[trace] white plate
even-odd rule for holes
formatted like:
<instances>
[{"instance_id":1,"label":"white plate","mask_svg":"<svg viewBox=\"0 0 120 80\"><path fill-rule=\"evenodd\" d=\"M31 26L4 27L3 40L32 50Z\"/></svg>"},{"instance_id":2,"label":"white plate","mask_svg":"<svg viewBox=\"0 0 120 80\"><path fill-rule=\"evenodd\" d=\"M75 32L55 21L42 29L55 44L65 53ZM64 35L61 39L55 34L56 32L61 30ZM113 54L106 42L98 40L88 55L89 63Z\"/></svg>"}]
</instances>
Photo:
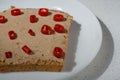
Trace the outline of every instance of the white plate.
<instances>
[{"instance_id":1,"label":"white plate","mask_svg":"<svg viewBox=\"0 0 120 80\"><path fill-rule=\"evenodd\" d=\"M100 47L102 40L102 33L100 25L98 21L94 15L83 5L78 1L76 0L33 0L33 2L29 0L0 0L0 11L2 11L9 8L12 4L13 5L17 7L26 8L37 8L44 7L58 9L62 10L69 13L69 14L73 16L74 20L72 26L70 30L70 36L68 48L68 52L65 66L64 67L63 71L58 73L54 72L16 72L0 74L0 80L37 80L58 80L65 79L76 74L76 73L81 71L84 68L93 60L97 53L100 48Z\"/></svg>"}]
</instances>

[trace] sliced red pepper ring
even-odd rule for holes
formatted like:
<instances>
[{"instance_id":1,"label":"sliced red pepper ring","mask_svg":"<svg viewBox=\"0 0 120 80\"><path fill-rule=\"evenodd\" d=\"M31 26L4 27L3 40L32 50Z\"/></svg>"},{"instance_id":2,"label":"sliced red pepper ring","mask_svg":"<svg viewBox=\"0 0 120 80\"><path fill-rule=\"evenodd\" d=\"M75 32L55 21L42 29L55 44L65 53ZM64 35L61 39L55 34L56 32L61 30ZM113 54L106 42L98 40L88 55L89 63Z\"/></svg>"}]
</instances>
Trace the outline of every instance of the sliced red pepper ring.
<instances>
[{"instance_id":1,"label":"sliced red pepper ring","mask_svg":"<svg viewBox=\"0 0 120 80\"><path fill-rule=\"evenodd\" d=\"M31 29L30 28L28 32L31 36L35 36L35 32Z\"/></svg>"},{"instance_id":2,"label":"sliced red pepper ring","mask_svg":"<svg viewBox=\"0 0 120 80\"><path fill-rule=\"evenodd\" d=\"M19 9L12 9L11 11L11 15L16 16L21 15L21 10Z\"/></svg>"},{"instance_id":3,"label":"sliced red pepper ring","mask_svg":"<svg viewBox=\"0 0 120 80\"><path fill-rule=\"evenodd\" d=\"M22 49L25 53L30 54L32 53L32 50L26 45L25 44L22 48Z\"/></svg>"},{"instance_id":4,"label":"sliced red pepper ring","mask_svg":"<svg viewBox=\"0 0 120 80\"><path fill-rule=\"evenodd\" d=\"M40 8L38 12L39 15L42 16L48 16L49 14L49 10L46 8Z\"/></svg>"},{"instance_id":5,"label":"sliced red pepper ring","mask_svg":"<svg viewBox=\"0 0 120 80\"><path fill-rule=\"evenodd\" d=\"M54 21L59 21L57 22L64 21L64 16L61 14L55 14L53 18Z\"/></svg>"},{"instance_id":6,"label":"sliced red pepper ring","mask_svg":"<svg viewBox=\"0 0 120 80\"><path fill-rule=\"evenodd\" d=\"M62 48L58 47L55 47L53 53L55 57L60 58L63 56L63 52Z\"/></svg>"},{"instance_id":7,"label":"sliced red pepper ring","mask_svg":"<svg viewBox=\"0 0 120 80\"><path fill-rule=\"evenodd\" d=\"M12 52L8 51L9 52L5 52L5 54L6 58L12 58Z\"/></svg>"},{"instance_id":8,"label":"sliced red pepper ring","mask_svg":"<svg viewBox=\"0 0 120 80\"><path fill-rule=\"evenodd\" d=\"M59 24L55 24L54 29L56 32L60 33L64 33L65 30L63 25Z\"/></svg>"},{"instance_id":9,"label":"sliced red pepper ring","mask_svg":"<svg viewBox=\"0 0 120 80\"><path fill-rule=\"evenodd\" d=\"M10 39L13 40L17 38L17 34L13 31L9 31L8 34Z\"/></svg>"},{"instance_id":10,"label":"sliced red pepper ring","mask_svg":"<svg viewBox=\"0 0 120 80\"><path fill-rule=\"evenodd\" d=\"M0 16L0 23L5 23L7 21L5 17L1 15Z\"/></svg>"},{"instance_id":11,"label":"sliced red pepper ring","mask_svg":"<svg viewBox=\"0 0 120 80\"><path fill-rule=\"evenodd\" d=\"M53 32L52 28L48 25L43 25L41 29L41 32L44 34L49 35L53 33Z\"/></svg>"},{"instance_id":12,"label":"sliced red pepper ring","mask_svg":"<svg viewBox=\"0 0 120 80\"><path fill-rule=\"evenodd\" d=\"M37 19L35 15L30 15L30 22L33 23L37 22Z\"/></svg>"}]
</instances>

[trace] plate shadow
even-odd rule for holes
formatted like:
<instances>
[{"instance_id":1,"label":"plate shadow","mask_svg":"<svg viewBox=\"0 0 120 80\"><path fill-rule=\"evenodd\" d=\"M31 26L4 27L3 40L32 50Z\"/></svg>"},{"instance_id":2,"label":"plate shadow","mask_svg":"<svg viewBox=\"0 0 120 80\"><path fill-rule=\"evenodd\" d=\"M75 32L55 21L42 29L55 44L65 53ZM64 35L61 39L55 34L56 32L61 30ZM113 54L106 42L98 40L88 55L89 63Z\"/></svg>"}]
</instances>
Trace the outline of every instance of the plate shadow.
<instances>
[{"instance_id":1,"label":"plate shadow","mask_svg":"<svg viewBox=\"0 0 120 80\"><path fill-rule=\"evenodd\" d=\"M95 80L101 76L106 70L109 66L111 62L113 56L114 48L114 44L112 36L106 25L98 18L99 22L100 22L103 34L103 38L101 47L98 53L92 62L85 68L76 75L70 79L68 80L74 80L72 79L81 80Z\"/></svg>"},{"instance_id":2,"label":"plate shadow","mask_svg":"<svg viewBox=\"0 0 120 80\"><path fill-rule=\"evenodd\" d=\"M76 64L74 60L75 60L75 55L77 47L78 41L78 37L80 34L80 29L81 25L75 21L73 21L73 22L70 29L69 34L68 46L67 51L66 57L65 64L63 68L62 72L68 72L72 71L73 68Z\"/></svg>"}]
</instances>

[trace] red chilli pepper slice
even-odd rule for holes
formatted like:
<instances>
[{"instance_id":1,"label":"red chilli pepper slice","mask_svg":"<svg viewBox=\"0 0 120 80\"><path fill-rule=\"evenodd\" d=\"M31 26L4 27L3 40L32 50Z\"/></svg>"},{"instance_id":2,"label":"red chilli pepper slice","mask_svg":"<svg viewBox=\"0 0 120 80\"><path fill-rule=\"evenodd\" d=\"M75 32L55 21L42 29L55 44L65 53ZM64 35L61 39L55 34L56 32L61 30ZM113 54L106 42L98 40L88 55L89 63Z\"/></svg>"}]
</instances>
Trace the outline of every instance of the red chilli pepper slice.
<instances>
[{"instance_id":1,"label":"red chilli pepper slice","mask_svg":"<svg viewBox=\"0 0 120 80\"><path fill-rule=\"evenodd\" d=\"M5 23L6 21L5 17L1 15L0 16L0 23Z\"/></svg>"},{"instance_id":2,"label":"red chilli pepper slice","mask_svg":"<svg viewBox=\"0 0 120 80\"><path fill-rule=\"evenodd\" d=\"M60 58L63 56L63 52L62 48L58 47L55 47L53 53L55 57Z\"/></svg>"},{"instance_id":3,"label":"red chilli pepper slice","mask_svg":"<svg viewBox=\"0 0 120 80\"><path fill-rule=\"evenodd\" d=\"M49 35L53 33L53 31L51 27L47 25L43 25L41 29L41 32L44 34Z\"/></svg>"},{"instance_id":4,"label":"red chilli pepper slice","mask_svg":"<svg viewBox=\"0 0 120 80\"><path fill-rule=\"evenodd\" d=\"M12 58L12 52L8 51L9 52L5 52L5 54L6 58Z\"/></svg>"},{"instance_id":5,"label":"red chilli pepper slice","mask_svg":"<svg viewBox=\"0 0 120 80\"><path fill-rule=\"evenodd\" d=\"M35 36L35 31L34 33L32 29L29 29L28 33L32 36Z\"/></svg>"},{"instance_id":6,"label":"red chilli pepper slice","mask_svg":"<svg viewBox=\"0 0 120 80\"><path fill-rule=\"evenodd\" d=\"M11 15L16 16L21 15L21 10L19 9L14 9L12 10L11 11Z\"/></svg>"},{"instance_id":7,"label":"red chilli pepper slice","mask_svg":"<svg viewBox=\"0 0 120 80\"><path fill-rule=\"evenodd\" d=\"M30 15L30 22L33 23L37 22L37 19L35 15Z\"/></svg>"},{"instance_id":8,"label":"red chilli pepper slice","mask_svg":"<svg viewBox=\"0 0 120 80\"><path fill-rule=\"evenodd\" d=\"M39 15L42 16L48 16L49 14L49 10L46 8L40 8L38 12Z\"/></svg>"},{"instance_id":9,"label":"red chilli pepper slice","mask_svg":"<svg viewBox=\"0 0 120 80\"><path fill-rule=\"evenodd\" d=\"M55 14L53 18L54 21L59 21L57 22L64 21L64 16L61 14Z\"/></svg>"},{"instance_id":10,"label":"red chilli pepper slice","mask_svg":"<svg viewBox=\"0 0 120 80\"><path fill-rule=\"evenodd\" d=\"M25 53L30 54L32 53L32 50L26 45L25 44L22 48L22 49Z\"/></svg>"},{"instance_id":11,"label":"red chilli pepper slice","mask_svg":"<svg viewBox=\"0 0 120 80\"><path fill-rule=\"evenodd\" d=\"M13 31L9 31L8 34L10 39L13 40L17 38L17 34Z\"/></svg>"},{"instance_id":12,"label":"red chilli pepper slice","mask_svg":"<svg viewBox=\"0 0 120 80\"><path fill-rule=\"evenodd\" d=\"M63 25L57 24L55 24L54 29L56 32L60 33L64 33L65 30Z\"/></svg>"}]
</instances>

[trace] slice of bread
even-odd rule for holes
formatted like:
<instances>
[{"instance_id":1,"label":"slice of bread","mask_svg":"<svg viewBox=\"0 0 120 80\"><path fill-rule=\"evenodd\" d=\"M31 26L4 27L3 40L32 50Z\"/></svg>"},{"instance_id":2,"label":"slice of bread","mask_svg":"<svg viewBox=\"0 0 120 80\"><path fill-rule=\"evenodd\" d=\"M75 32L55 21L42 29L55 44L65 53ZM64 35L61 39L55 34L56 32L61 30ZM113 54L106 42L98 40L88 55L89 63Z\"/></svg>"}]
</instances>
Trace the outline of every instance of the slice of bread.
<instances>
[{"instance_id":1,"label":"slice of bread","mask_svg":"<svg viewBox=\"0 0 120 80\"><path fill-rule=\"evenodd\" d=\"M39 12L40 9L30 8L22 9L24 8L19 8L21 14L20 15L16 14L20 12L15 12L16 15L12 14L12 10L14 10L17 8L13 7L3 12L0 12L0 16L4 16L4 18L3 23L2 20L3 17L0 17L0 72L5 72L24 71L53 71L57 72L61 71L61 70L64 65L65 58L68 41L69 29L71 25L73 17L69 15L69 14L62 11L48 9L49 15L43 14L43 16L40 15ZM47 33L48 32L43 33L45 32L42 33L42 29L43 25L48 25L52 31ZM60 22L58 18L58 21L54 20L54 16L57 14L62 14L64 19L61 21ZM59 32L59 29L58 32L54 28L56 24L59 24L63 26L65 28L63 29L62 27L62 32ZM36 20L34 23L34 17L31 19L33 22L30 21L30 16L32 15L36 16ZM55 48L60 48L58 51L58 55L56 52L55 54ZM43 12L44 14L44 9ZM60 53L61 51L61 54L59 54Z\"/></svg>"}]
</instances>

